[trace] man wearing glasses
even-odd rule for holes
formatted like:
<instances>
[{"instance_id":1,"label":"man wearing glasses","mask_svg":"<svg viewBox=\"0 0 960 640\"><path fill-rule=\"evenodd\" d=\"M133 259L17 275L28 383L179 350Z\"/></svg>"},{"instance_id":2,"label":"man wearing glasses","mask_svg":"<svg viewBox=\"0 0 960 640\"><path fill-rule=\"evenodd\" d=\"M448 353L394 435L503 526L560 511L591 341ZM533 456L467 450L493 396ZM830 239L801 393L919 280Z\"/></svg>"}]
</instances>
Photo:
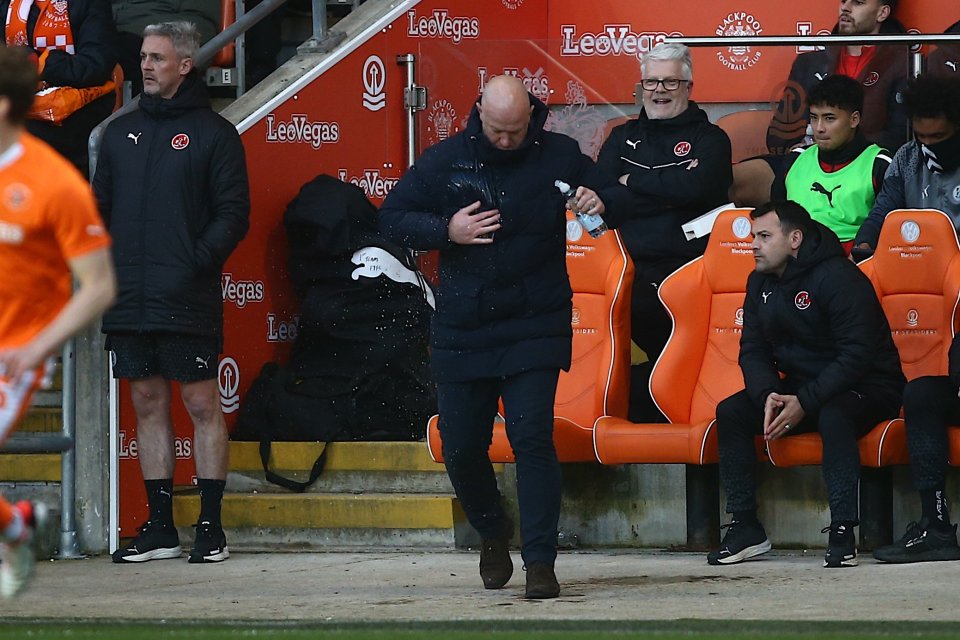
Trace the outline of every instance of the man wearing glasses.
<instances>
[{"instance_id":1,"label":"man wearing glasses","mask_svg":"<svg viewBox=\"0 0 960 640\"><path fill-rule=\"evenodd\" d=\"M642 80L640 84L643 108L639 116L613 129L600 151L597 164L602 175L616 176L631 192L632 203L618 227L636 266L632 306L632 337L652 362L656 360L670 335L672 324L657 295L659 283L677 268L703 253L707 238L687 240L682 229L683 224L728 201L727 192L732 180L730 142L725 132L709 122L706 113L689 99L693 85L691 56L688 47L678 44L660 44L644 55L641 64Z\"/></svg>"}]
</instances>

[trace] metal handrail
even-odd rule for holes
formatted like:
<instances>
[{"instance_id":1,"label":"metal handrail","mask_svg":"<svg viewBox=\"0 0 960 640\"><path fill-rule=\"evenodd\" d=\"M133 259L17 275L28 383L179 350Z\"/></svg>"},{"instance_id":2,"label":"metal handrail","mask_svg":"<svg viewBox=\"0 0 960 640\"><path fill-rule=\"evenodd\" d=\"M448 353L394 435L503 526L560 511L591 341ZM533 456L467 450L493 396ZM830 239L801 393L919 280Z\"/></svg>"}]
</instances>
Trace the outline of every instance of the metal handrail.
<instances>
[{"instance_id":1,"label":"metal handrail","mask_svg":"<svg viewBox=\"0 0 960 640\"><path fill-rule=\"evenodd\" d=\"M727 47L732 46L801 45L827 46L836 45L904 45L960 42L960 35L934 34L877 34L852 36L842 35L806 36L764 36L696 37L692 36L666 37L664 42L683 44L690 47L711 46Z\"/></svg>"}]
</instances>

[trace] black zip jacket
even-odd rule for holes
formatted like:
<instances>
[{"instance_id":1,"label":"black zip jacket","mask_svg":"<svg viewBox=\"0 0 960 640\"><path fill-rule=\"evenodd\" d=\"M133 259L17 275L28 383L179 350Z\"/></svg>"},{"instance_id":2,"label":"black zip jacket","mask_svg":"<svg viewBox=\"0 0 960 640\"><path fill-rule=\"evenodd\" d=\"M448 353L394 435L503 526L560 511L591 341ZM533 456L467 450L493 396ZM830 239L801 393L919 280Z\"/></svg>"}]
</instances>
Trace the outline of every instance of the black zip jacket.
<instances>
[{"instance_id":1,"label":"black zip jacket","mask_svg":"<svg viewBox=\"0 0 960 640\"><path fill-rule=\"evenodd\" d=\"M221 336L223 317L220 282L222 265L249 228L249 192L244 152L236 127L211 110L204 86L198 75L193 71L170 100L142 94L139 109L110 123L105 130L93 185L101 213L113 239L112 251L118 279L117 303L104 317L103 332L165 332Z\"/></svg>"},{"instance_id":2,"label":"black zip jacket","mask_svg":"<svg viewBox=\"0 0 960 640\"><path fill-rule=\"evenodd\" d=\"M559 179L573 186L586 185L597 190L611 216L627 190L615 183L605 190L593 163L570 137L543 130L548 111L545 105L530 95L534 110L525 140L517 149L505 151L494 148L483 134L475 105L464 131L426 150L388 195L379 212L379 226L384 235L399 245L424 250L439 249L439 282L431 328L431 368L436 381L449 382L516 374L528 370L569 367L571 356L571 290L566 269L565 199L553 184ZM448 221L457 210L479 200L483 210L499 208L502 225L489 245L458 245L448 241Z\"/></svg>"},{"instance_id":3,"label":"black zip jacket","mask_svg":"<svg viewBox=\"0 0 960 640\"><path fill-rule=\"evenodd\" d=\"M907 115L899 94L905 88L908 77L909 54L906 47L893 45L877 45L875 55L855 79L863 85L864 101L860 130L868 140L894 152L907 140ZM767 144L771 153L782 154L803 140L809 118L809 109L805 97L814 85L829 75L835 73L840 54L840 47L828 47L824 49L798 55L792 66L783 95L774 110L772 121L767 133ZM903 34L907 31L896 19L888 19L882 25L880 34ZM835 25L833 32L838 33Z\"/></svg>"},{"instance_id":4,"label":"black zip jacket","mask_svg":"<svg viewBox=\"0 0 960 640\"><path fill-rule=\"evenodd\" d=\"M937 46L927 57L927 71L932 74L960 78L960 43L944 43ZM960 22L959 20L946 29L945 34L954 35L960 35Z\"/></svg>"},{"instance_id":5,"label":"black zip jacket","mask_svg":"<svg viewBox=\"0 0 960 640\"><path fill-rule=\"evenodd\" d=\"M614 128L600 150L596 166L602 175L615 180L628 173L627 185L632 198L628 206L608 215L608 223L618 228L634 261L640 263L674 259L683 262L702 254L706 246L707 237L687 241L681 227L685 223L728 201L728 190L732 182L731 144L726 133L708 120L706 113L691 101L687 110L671 119L650 120L643 110L638 117ZM698 162L693 169L688 168L694 159Z\"/></svg>"},{"instance_id":6,"label":"black zip jacket","mask_svg":"<svg viewBox=\"0 0 960 640\"><path fill-rule=\"evenodd\" d=\"M796 394L806 413L816 412L832 398L844 392L882 389L895 399L900 399L905 384L898 353L886 318L868 278L845 255L836 235L816 222L816 230L803 239L797 258L790 258L782 277L754 272L748 277L739 361L750 398L761 408L771 392ZM785 380L780 379L778 372L785 374Z\"/></svg>"}]
</instances>

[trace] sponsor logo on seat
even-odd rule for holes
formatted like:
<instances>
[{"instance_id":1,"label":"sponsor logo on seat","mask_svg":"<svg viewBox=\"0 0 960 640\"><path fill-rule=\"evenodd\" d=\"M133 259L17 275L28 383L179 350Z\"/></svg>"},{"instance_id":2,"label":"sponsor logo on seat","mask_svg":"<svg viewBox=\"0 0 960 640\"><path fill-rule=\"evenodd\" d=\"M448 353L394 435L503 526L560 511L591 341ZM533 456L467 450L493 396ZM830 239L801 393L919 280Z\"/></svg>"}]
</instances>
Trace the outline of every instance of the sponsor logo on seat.
<instances>
[{"instance_id":1,"label":"sponsor logo on seat","mask_svg":"<svg viewBox=\"0 0 960 640\"><path fill-rule=\"evenodd\" d=\"M745 239L750 236L752 230L750 220L745 216L738 216L733 220L731 229L734 235L739 239Z\"/></svg>"},{"instance_id":2,"label":"sponsor logo on seat","mask_svg":"<svg viewBox=\"0 0 960 640\"><path fill-rule=\"evenodd\" d=\"M913 244L918 240L920 235L920 227L915 221L907 220L902 223L900 229L901 236L906 243Z\"/></svg>"},{"instance_id":3,"label":"sponsor logo on seat","mask_svg":"<svg viewBox=\"0 0 960 640\"><path fill-rule=\"evenodd\" d=\"M735 319L734 321L736 326L742 327L744 322L744 315L743 308L738 308L735 313Z\"/></svg>"},{"instance_id":4,"label":"sponsor logo on seat","mask_svg":"<svg viewBox=\"0 0 960 640\"><path fill-rule=\"evenodd\" d=\"M906 323L909 327L914 327L918 326L919 316L919 312L915 309L911 309L907 312Z\"/></svg>"},{"instance_id":5,"label":"sponsor logo on seat","mask_svg":"<svg viewBox=\"0 0 960 640\"><path fill-rule=\"evenodd\" d=\"M579 222L570 219L566 224L566 237L568 242L576 242L580 240L583 234L583 229Z\"/></svg>"}]
</instances>

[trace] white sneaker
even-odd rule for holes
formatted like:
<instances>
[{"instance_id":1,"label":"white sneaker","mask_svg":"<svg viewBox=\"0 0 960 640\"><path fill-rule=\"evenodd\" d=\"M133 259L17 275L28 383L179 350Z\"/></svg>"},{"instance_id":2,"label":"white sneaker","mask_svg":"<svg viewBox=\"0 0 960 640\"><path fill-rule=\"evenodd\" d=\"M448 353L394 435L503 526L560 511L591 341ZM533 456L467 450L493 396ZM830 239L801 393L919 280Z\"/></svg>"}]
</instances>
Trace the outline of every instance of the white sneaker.
<instances>
[{"instance_id":1,"label":"white sneaker","mask_svg":"<svg viewBox=\"0 0 960 640\"><path fill-rule=\"evenodd\" d=\"M37 532L45 528L48 518L48 509L45 504L38 502L33 503L24 501L13 506L20 511L24 519L24 533L17 542L7 542L0 545L0 595L4 598L12 598L19 594L28 584L33 574L35 559L34 541L37 537Z\"/></svg>"}]
</instances>

